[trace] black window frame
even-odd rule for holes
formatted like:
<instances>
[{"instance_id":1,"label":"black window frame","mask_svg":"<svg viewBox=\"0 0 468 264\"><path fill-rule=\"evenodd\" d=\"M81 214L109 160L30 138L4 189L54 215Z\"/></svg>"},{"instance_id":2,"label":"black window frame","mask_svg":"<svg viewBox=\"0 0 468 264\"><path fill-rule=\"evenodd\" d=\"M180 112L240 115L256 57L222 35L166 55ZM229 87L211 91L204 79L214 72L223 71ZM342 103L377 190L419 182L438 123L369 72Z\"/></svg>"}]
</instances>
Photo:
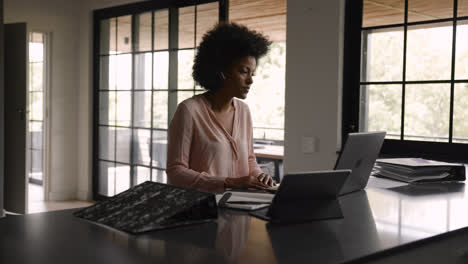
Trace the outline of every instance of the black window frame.
<instances>
[{"instance_id":1,"label":"black window frame","mask_svg":"<svg viewBox=\"0 0 468 264\"><path fill-rule=\"evenodd\" d=\"M406 57L406 36L408 26L417 25L431 24L439 22L452 22L453 28L452 43L451 76L449 82L443 82L451 85L450 106L449 142L434 142L397 139L385 139L381 152L381 157L420 157L439 160L457 162L468 162L468 144L456 143L452 143L453 121L454 87L455 83L467 83L468 80L455 80L454 72L455 72L456 37L457 21L468 21L468 16L457 17L458 0L454 0L453 17L445 19L439 19L415 22L408 22L408 0L405 0L405 8L404 23L373 27L362 27L363 4L363 0L347 0L345 6L344 58L343 65L342 122L342 144L344 144L348 133L360 131L359 123L360 109L360 93L361 85L372 84L376 82L361 82L361 29L372 29L396 27L404 27L404 58ZM398 83L403 85L402 90L403 96L405 92L405 84L438 83L438 81L408 81L403 77L403 81L397 82L378 82L380 84ZM402 96L401 138L404 134L404 112L405 100ZM403 74L404 76L406 64L403 58Z\"/></svg>"},{"instance_id":2,"label":"black window frame","mask_svg":"<svg viewBox=\"0 0 468 264\"><path fill-rule=\"evenodd\" d=\"M99 97L100 87L100 25L101 20L128 15L137 15L147 12L151 12L163 9L180 8L191 6L219 2L219 21L228 21L228 15L229 11L228 0L160 0L156 1L148 1L129 4L102 9L93 11L93 119L92 123L93 125L92 168L92 191L94 200L102 200L109 197L99 194L99 160L100 162L99 153L99 105L100 101ZM154 127L152 126L150 130L153 134ZM194 87L193 92L199 91ZM155 52L153 46L151 52ZM129 155L133 155L132 150ZM154 169L150 165L150 170ZM131 128L134 127L132 123ZM131 175L133 174L131 168ZM135 53L133 50L131 53ZM115 163L117 161L111 161Z\"/></svg>"}]
</instances>

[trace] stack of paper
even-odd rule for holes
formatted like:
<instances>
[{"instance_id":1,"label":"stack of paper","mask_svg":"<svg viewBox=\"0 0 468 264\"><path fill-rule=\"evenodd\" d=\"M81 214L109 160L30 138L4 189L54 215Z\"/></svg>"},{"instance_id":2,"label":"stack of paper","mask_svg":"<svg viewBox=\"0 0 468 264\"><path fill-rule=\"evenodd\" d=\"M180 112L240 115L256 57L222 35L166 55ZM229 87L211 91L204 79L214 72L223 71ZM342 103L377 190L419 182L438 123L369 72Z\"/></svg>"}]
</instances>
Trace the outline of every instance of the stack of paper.
<instances>
[{"instance_id":1,"label":"stack of paper","mask_svg":"<svg viewBox=\"0 0 468 264\"><path fill-rule=\"evenodd\" d=\"M395 158L393 159L379 159L377 160L372 173L373 176L389 178L396 180L407 182L430 181L465 181L465 167L461 164L443 162L430 160L419 158Z\"/></svg>"}]
</instances>

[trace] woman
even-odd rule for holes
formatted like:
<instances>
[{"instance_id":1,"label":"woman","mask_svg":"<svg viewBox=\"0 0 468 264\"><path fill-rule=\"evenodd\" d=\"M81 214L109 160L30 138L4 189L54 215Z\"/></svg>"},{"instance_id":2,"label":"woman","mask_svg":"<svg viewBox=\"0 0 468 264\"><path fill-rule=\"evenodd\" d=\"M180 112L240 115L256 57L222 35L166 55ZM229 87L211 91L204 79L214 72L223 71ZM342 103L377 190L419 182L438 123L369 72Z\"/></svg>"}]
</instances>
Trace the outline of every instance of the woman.
<instances>
[{"instance_id":1,"label":"woman","mask_svg":"<svg viewBox=\"0 0 468 264\"><path fill-rule=\"evenodd\" d=\"M169 129L167 170L168 182L174 185L212 192L222 192L227 188L251 188L264 189L276 184L269 175L263 173L258 166L253 150L253 137L252 122L248 105L237 99L245 99L253 82L252 77L254 73L258 59L267 53L271 42L262 35L243 26L232 23L218 25L204 35L195 58L193 69L193 79L201 86L208 90L205 94L195 96L180 103L172 120Z\"/></svg>"}]
</instances>

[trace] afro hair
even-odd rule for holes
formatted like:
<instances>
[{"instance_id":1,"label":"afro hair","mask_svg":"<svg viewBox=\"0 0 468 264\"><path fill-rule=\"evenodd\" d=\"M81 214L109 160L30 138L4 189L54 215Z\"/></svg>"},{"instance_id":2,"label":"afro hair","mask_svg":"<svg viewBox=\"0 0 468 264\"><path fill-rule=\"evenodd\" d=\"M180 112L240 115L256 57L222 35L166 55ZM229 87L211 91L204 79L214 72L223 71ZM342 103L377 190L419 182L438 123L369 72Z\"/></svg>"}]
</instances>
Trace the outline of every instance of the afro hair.
<instances>
[{"instance_id":1,"label":"afro hair","mask_svg":"<svg viewBox=\"0 0 468 264\"><path fill-rule=\"evenodd\" d=\"M221 82L221 73L230 67L236 61L241 58L248 56L254 57L257 61L268 52L271 42L268 38L259 33L244 26L234 23L220 23L204 35L198 49L194 62L192 75L194 79L199 85L208 90L213 91L217 90L220 86Z\"/></svg>"}]
</instances>

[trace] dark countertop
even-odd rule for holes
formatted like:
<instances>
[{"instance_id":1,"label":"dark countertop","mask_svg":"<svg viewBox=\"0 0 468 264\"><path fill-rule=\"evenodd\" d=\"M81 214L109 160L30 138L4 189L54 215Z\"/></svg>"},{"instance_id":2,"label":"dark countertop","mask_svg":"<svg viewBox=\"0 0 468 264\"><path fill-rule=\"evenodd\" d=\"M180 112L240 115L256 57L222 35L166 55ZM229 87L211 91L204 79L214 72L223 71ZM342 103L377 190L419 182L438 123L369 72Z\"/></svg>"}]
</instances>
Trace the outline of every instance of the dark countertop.
<instances>
[{"instance_id":1,"label":"dark countertop","mask_svg":"<svg viewBox=\"0 0 468 264\"><path fill-rule=\"evenodd\" d=\"M203 224L133 235L88 222L71 215L76 210L68 210L19 216L10 216L0 219L0 263L182 263L340 263L353 260L399 247L403 248L410 243L426 239L468 226L468 200L463 183L433 183L429 184L402 186L388 189L372 188L340 197L340 203L345 218L292 225L272 225L262 220L251 217L243 212L221 209L217 220Z\"/></svg>"}]
</instances>

